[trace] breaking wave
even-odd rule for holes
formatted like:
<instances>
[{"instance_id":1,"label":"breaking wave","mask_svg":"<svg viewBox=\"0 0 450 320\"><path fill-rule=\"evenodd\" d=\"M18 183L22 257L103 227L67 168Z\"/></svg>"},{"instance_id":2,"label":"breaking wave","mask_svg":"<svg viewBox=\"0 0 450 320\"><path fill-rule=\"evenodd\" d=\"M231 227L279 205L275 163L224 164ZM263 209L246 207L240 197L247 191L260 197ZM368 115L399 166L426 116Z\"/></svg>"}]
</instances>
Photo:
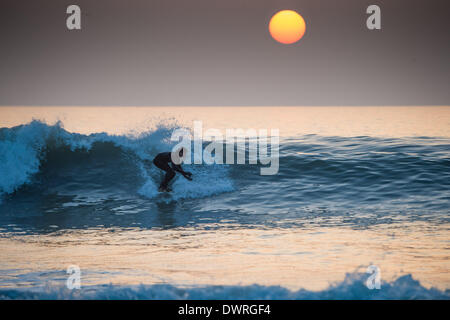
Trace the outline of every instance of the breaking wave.
<instances>
[{"instance_id":1,"label":"breaking wave","mask_svg":"<svg viewBox=\"0 0 450 320\"><path fill-rule=\"evenodd\" d=\"M174 126L160 125L155 130L135 135L111 135L104 133L98 133L87 135L67 132L60 123L50 125L37 121L12 128L0 128L0 194L11 194L28 185L42 185L47 189L55 185L60 185L59 193L66 187L82 189L97 185L106 190L114 187L121 191L128 190L149 198L157 197L167 201L185 198L198 198L233 190L233 186L228 174L228 166L204 165L190 166L189 170L194 173L195 178L191 183L177 178L173 185L174 193L161 196L157 190L162 174L151 162L157 153L171 150L174 143L169 140ZM209 183L211 179L222 181L215 184Z\"/></svg>"}]
</instances>

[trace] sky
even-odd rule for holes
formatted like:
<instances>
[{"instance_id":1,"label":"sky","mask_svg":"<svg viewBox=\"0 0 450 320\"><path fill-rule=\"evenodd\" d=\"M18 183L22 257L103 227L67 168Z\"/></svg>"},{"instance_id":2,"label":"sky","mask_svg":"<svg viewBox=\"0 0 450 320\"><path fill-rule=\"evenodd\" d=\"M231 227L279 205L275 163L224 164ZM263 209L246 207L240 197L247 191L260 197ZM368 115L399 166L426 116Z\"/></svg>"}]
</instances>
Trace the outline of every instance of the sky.
<instances>
[{"instance_id":1,"label":"sky","mask_svg":"<svg viewBox=\"0 0 450 320\"><path fill-rule=\"evenodd\" d=\"M449 105L450 44L448 40L450 3L443 0L392 0L388 1L362 0L225 0L57 0L2 0L0 7L0 106L84 105L103 106L263 106L367 105ZM268 31L268 23L273 14L283 9L296 10L306 21L306 35L294 45L283 45L273 40ZM69 31L66 27L66 7L72 4L80 5L82 30ZM366 25L366 7L376 3L381 9L382 30L367 30Z\"/></svg>"}]
</instances>

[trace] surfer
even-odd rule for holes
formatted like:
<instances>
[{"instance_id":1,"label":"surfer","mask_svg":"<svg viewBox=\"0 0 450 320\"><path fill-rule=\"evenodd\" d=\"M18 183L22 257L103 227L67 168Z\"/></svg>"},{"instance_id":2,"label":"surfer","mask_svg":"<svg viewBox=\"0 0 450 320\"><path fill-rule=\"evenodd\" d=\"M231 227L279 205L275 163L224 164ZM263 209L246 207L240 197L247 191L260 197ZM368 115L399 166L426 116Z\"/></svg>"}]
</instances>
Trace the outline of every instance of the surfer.
<instances>
[{"instance_id":1,"label":"surfer","mask_svg":"<svg viewBox=\"0 0 450 320\"><path fill-rule=\"evenodd\" d=\"M164 179L161 183L159 189L160 192L164 191L169 192L172 190L168 187L168 183L175 177L177 171L181 174L188 180L192 181L192 173L182 170L181 164L185 158L186 154L185 148L181 148L173 152L167 152L159 153L153 160L154 165L162 170L166 172Z\"/></svg>"}]
</instances>

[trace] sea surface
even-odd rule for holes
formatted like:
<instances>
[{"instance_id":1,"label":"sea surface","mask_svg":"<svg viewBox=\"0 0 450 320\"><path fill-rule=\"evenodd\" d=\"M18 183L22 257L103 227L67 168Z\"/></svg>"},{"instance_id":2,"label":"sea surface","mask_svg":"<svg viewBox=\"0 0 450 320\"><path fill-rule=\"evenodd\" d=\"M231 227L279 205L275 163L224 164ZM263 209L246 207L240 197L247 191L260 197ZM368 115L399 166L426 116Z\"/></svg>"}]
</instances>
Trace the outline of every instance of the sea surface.
<instances>
[{"instance_id":1,"label":"sea surface","mask_svg":"<svg viewBox=\"0 0 450 320\"><path fill-rule=\"evenodd\" d=\"M450 299L450 106L437 107L0 107L0 299L411 299ZM261 164L193 164L183 166L194 174L192 182L176 177L171 194L156 191L163 174L150 162L157 153L171 150L175 143L169 139L176 128L192 129L193 121L202 121L204 130L214 128L225 134L225 129L279 129L279 173L266 176L260 175ZM80 266L81 289L67 289L67 268L72 265ZM381 280L381 289L369 289L365 283L372 274L366 272L369 266L376 266Z\"/></svg>"}]
</instances>

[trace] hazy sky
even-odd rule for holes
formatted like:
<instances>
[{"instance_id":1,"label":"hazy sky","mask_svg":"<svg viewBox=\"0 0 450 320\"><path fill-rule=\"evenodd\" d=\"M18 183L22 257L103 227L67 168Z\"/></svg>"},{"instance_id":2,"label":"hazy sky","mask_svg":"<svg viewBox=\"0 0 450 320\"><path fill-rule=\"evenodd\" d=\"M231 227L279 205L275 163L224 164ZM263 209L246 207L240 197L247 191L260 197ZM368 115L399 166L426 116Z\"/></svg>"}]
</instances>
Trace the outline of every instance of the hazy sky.
<instances>
[{"instance_id":1,"label":"hazy sky","mask_svg":"<svg viewBox=\"0 0 450 320\"><path fill-rule=\"evenodd\" d=\"M449 105L450 5L449 0L385 0L303 0L99 0L2 0L0 7L0 105ZM277 43L271 38L267 28L271 15L282 9L296 10L305 18L307 29L305 36L296 44L287 46ZM69 31L66 27L66 7L77 3L82 9L82 31ZM382 31L371 31L366 28L366 7L371 4L380 5L382 12Z\"/></svg>"}]
</instances>

